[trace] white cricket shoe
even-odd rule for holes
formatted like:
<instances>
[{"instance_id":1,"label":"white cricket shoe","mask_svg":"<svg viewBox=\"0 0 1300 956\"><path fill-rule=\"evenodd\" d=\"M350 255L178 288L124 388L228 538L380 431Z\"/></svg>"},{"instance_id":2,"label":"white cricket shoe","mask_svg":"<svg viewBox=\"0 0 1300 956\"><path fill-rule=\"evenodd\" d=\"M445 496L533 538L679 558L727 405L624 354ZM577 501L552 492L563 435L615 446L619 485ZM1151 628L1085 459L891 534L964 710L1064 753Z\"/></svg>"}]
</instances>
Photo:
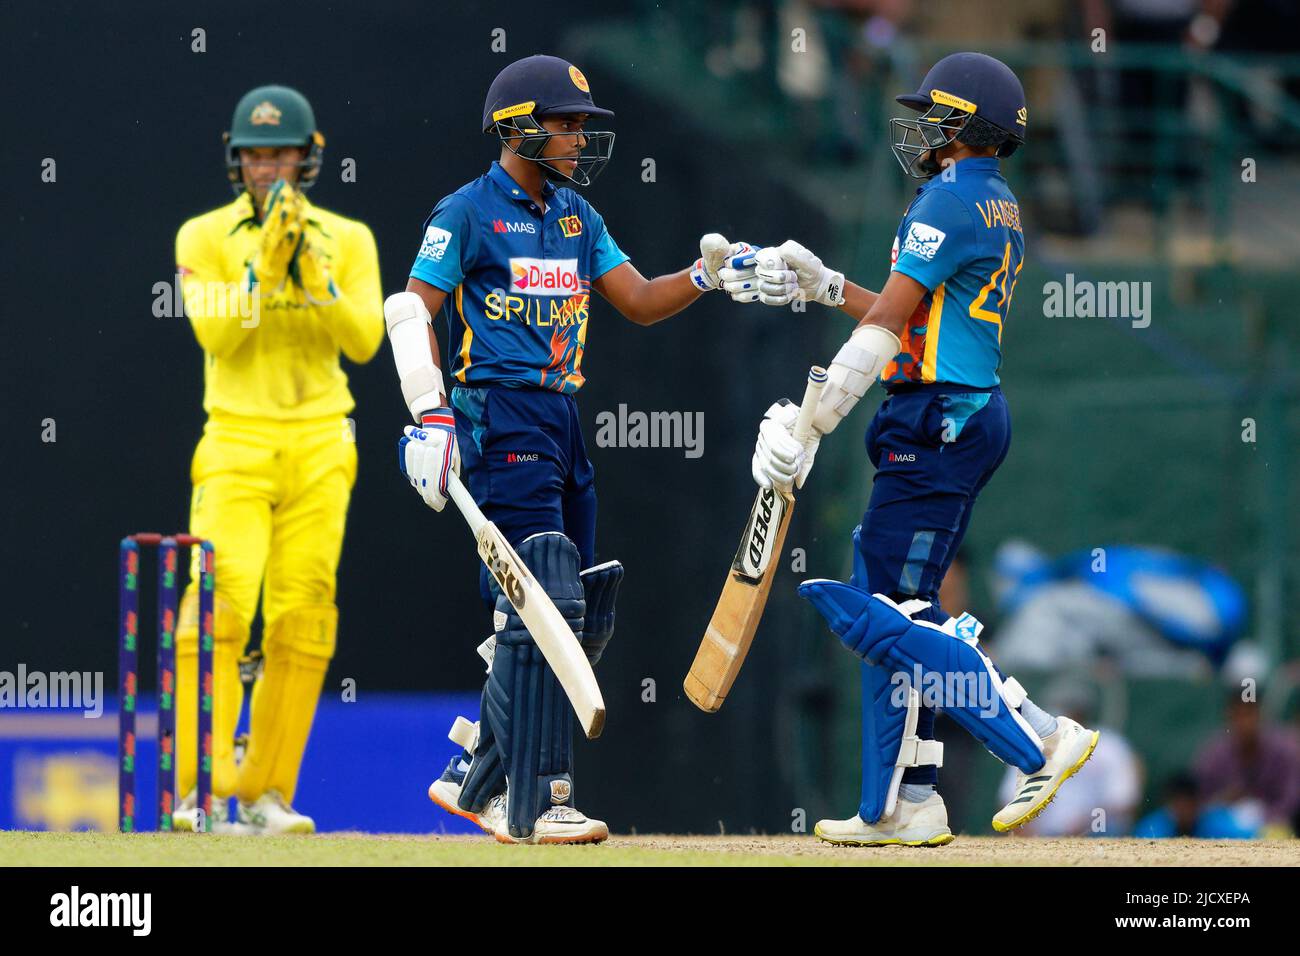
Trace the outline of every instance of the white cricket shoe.
<instances>
[{"instance_id":1,"label":"white cricket shoe","mask_svg":"<svg viewBox=\"0 0 1300 956\"><path fill-rule=\"evenodd\" d=\"M478 823L485 833L495 834L499 826L508 830L507 817L507 793L501 793L491 798L485 807L478 816Z\"/></svg>"},{"instance_id":2,"label":"white cricket shoe","mask_svg":"<svg viewBox=\"0 0 1300 956\"><path fill-rule=\"evenodd\" d=\"M495 836L499 842L509 844L575 844L598 843L608 838L608 826L602 821L588 818L583 814L570 806L556 806L549 809L537 819L532 835L528 838L518 839L509 834L505 800L501 797L501 813L495 829Z\"/></svg>"},{"instance_id":3,"label":"white cricket shoe","mask_svg":"<svg viewBox=\"0 0 1300 956\"><path fill-rule=\"evenodd\" d=\"M1052 800L1062 783L1077 772L1092 755L1099 739L1099 732L1087 729L1068 717L1057 717L1057 730L1042 741L1045 760L1044 766L1034 774L1017 773L1015 797L993 817L992 825L997 832L1007 832L1021 826L1040 814Z\"/></svg>"},{"instance_id":4,"label":"white cricket shoe","mask_svg":"<svg viewBox=\"0 0 1300 956\"><path fill-rule=\"evenodd\" d=\"M192 789L175 809L172 815L172 831L195 832L199 829L199 814L196 788ZM208 822L208 832L230 832L233 825L229 821L229 799L222 799L214 794L212 798L212 809Z\"/></svg>"},{"instance_id":5,"label":"white cricket shoe","mask_svg":"<svg viewBox=\"0 0 1300 956\"><path fill-rule=\"evenodd\" d=\"M432 802L448 812L461 817L475 824L485 833L494 834L499 821L506 817L506 795L503 793L492 797L482 811L477 814L460 808L458 801L461 790L461 784L444 776L430 785L428 795Z\"/></svg>"},{"instance_id":6,"label":"white cricket shoe","mask_svg":"<svg viewBox=\"0 0 1300 956\"><path fill-rule=\"evenodd\" d=\"M922 802L911 802L898 798L893 814L871 825L856 815L846 820L821 820L815 825L814 832L816 837L824 842L836 845L863 846L941 846L953 841L954 836L948 825L946 807L938 793L933 793Z\"/></svg>"},{"instance_id":7,"label":"white cricket shoe","mask_svg":"<svg viewBox=\"0 0 1300 956\"><path fill-rule=\"evenodd\" d=\"M315 832L315 824L313 819L294 810L276 790L269 790L249 806L240 801L238 817L240 823L259 835L302 834L310 834Z\"/></svg>"},{"instance_id":8,"label":"white cricket shoe","mask_svg":"<svg viewBox=\"0 0 1300 956\"><path fill-rule=\"evenodd\" d=\"M428 789L428 795L431 801L447 812L461 817L468 820L488 833L493 832L494 828L486 827L483 823L480 815L461 809L458 803L461 787L461 783L443 777L433 782Z\"/></svg>"}]
</instances>

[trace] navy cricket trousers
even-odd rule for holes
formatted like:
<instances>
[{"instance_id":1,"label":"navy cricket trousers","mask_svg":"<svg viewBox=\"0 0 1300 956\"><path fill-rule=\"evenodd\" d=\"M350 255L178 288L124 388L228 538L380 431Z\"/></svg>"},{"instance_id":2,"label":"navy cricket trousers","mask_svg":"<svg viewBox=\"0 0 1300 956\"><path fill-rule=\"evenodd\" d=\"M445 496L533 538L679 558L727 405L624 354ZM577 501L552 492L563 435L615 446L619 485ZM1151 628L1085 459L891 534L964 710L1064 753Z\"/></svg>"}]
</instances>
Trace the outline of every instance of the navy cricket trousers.
<instances>
[{"instance_id":1,"label":"navy cricket trousers","mask_svg":"<svg viewBox=\"0 0 1300 956\"><path fill-rule=\"evenodd\" d=\"M863 518L859 547L867 574L866 589L903 600L916 597L933 601L933 623L942 623L948 616L938 606L938 589L967 530L975 500L1006 456L1010 446L1010 423L1006 402L999 388L981 389L945 384L906 387L891 394L880 407L866 434L866 450L876 470L869 504Z\"/></svg>"},{"instance_id":2,"label":"navy cricket trousers","mask_svg":"<svg viewBox=\"0 0 1300 956\"><path fill-rule=\"evenodd\" d=\"M577 546L583 569L595 564L596 499L593 467L586 454L575 401L572 395L534 388L489 386L471 388L456 386L451 393L465 483L487 518L495 523L513 547L535 533L561 531ZM480 580L485 601L490 599L489 575L483 567Z\"/></svg>"}]
</instances>

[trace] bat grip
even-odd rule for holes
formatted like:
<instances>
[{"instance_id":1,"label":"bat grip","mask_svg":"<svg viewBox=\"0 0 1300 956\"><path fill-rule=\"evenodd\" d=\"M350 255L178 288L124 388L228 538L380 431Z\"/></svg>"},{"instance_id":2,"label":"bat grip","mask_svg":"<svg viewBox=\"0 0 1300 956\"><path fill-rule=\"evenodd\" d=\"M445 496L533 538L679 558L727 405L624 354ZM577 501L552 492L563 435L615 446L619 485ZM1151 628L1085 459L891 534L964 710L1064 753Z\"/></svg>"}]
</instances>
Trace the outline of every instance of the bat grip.
<instances>
[{"instance_id":1,"label":"bat grip","mask_svg":"<svg viewBox=\"0 0 1300 956\"><path fill-rule=\"evenodd\" d=\"M450 472L447 479L448 493L466 521L472 533L477 536L480 530L487 524L487 520L480 510L471 494L461 481L455 472Z\"/></svg>"},{"instance_id":2,"label":"bat grip","mask_svg":"<svg viewBox=\"0 0 1300 956\"><path fill-rule=\"evenodd\" d=\"M814 366L810 369L803 399L793 432L794 439L802 445L806 445L812 433L812 424L820 396L826 385L827 375L825 368Z\"/></svg>"}]
</instances>

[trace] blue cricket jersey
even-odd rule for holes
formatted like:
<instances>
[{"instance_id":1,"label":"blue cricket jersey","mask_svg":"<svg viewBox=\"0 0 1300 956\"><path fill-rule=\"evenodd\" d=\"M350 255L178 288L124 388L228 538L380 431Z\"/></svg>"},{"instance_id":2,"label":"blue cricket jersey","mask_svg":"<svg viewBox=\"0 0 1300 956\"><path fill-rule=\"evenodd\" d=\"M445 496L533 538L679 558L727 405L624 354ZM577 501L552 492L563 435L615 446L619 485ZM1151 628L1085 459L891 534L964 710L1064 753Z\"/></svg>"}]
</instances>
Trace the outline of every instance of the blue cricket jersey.
<instances>
[{"instance_id":1,"label":"blue cricket jersey","mask_svg":"<svg viewBox=\"0 0 1300 956\"><path fill-rule=\"evenodd\" d=\"M600 214L575 191L545 183L545 213L496 161L487 173L441 200L425 222L423 241L410 275L449 293L441 311L448 322L452 379L463 384L537 387L572 395L584 382L581 368L589 311L591 283L629 258L614 243Z\"/></svg>"},{"instance_id":2,"label":"blue cricket jersey","mask_svg":"<svg viewBox=\"0 0 1300 956\"><path fill-rule=\"evenodd\" d=\"M1000 172L996 157L964 159L951 167L951 181L937 175L921 187L907 210L894 240L891 268L913 278L928 290L901 333L902 352L883 370L881 378L887 388L905 383L947 382L985 388L999 385L1002 331L1024 256L1024 239L1017 202Z\"/></svg>"}]
</instances>

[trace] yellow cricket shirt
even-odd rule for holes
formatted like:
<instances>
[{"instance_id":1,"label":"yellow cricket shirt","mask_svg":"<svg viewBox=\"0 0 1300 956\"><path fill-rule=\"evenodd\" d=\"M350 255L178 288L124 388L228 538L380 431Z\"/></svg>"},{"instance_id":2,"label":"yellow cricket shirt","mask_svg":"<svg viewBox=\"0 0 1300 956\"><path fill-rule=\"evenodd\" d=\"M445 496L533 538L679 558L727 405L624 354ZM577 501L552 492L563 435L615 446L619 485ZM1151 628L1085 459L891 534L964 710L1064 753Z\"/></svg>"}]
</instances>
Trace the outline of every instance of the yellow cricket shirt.
<instances>
[{"instance_id":1,"label":"yellow cricket shirt","mask_svg":"<svg viewBox=\"0 0 1300 956\"><path fill-rule=\"evenodd\" d=\"M385 333L377 249L371 231L365 224L305 203L306 240L320 247L328 259L338 299L329 305L314 305L291 279L278 291L250 294L245 286L249 263L260 247L262 235L248 192L233 202L184 222L176 237L176 260L187 314L205 354L205 411L282 420L301 420L348 413L355 405L339 360L339 350L355 363L366 363L376 353Z\"/></svg>"}]
</instances>

